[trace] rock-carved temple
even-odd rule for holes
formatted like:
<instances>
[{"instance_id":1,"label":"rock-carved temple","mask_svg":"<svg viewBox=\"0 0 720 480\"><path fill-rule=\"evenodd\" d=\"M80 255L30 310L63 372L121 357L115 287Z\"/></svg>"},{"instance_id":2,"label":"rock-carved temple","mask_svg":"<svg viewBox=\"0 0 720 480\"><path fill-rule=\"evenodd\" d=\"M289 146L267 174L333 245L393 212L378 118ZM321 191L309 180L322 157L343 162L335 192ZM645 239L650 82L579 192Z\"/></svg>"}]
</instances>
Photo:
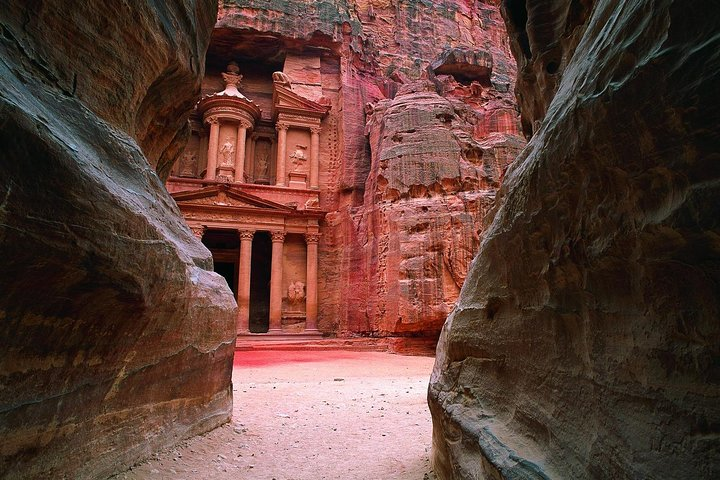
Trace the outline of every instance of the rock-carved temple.
<instances>
[{"instance_id":1,"label":"rock-carved temple","mask_svg":"<svg viewBox=\"0 0 720 480\"><path fill-rule=\"evenodd\" d=\"M428 404L433 418L432 467L439 479L522 479L720 478L720 193L718 96L720 37L713 1L591 0L257 0L129 1L114 9L97 0L4 0L0 9L0 321L0 478L107 478L157 452L231 421L233 359L239 340L305 340L322 335L387 346L416 338L436 346L436 363L428 384ZM334 449L325 455L300 448L295 458L314 465L343 458ZM388 408L406 408L388 394ZM293 456L265 454L284 463ZM338 403L337 416L352 412Z\"/></svg>"},{"instance_id":2,"label":"rock-carved temple","mask_svg":"<svg viewBox=\"0 0 720 480\"><path fill-rule=\"evenodd\" d=\"M203 95L191 120L191 139L166 184L192 231L212 252L216 271L224 276L236 297L238 305L237 335L256 333L317 335L319 221L324 214L319 208L320 165L319 158L323 122L330 108L325 99L309 92L296 92L287 74L278 71L264 78L256 78L246 90L247 96L239 91L243 77L236 63L231 62L221 76L225 89ZM208 91L213 89L212 77L206 81Z\"/></svg>"}]
</instances>

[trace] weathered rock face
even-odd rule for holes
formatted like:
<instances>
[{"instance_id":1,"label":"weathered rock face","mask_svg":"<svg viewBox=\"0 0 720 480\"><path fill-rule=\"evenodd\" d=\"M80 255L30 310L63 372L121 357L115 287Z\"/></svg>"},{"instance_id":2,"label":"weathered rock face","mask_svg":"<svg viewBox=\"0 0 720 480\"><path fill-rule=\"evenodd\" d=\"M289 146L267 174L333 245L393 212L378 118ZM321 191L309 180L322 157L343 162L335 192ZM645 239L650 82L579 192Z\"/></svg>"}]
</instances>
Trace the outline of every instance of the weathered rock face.
<instances>
[{"instance_id":1,"label":"weathered rock face","mask_svg":"<svg viewBox=\"0 0 720 480\"><path fill-rule=\"evenodd\" d=\"M426 336L436 335L457 298L471 260L476 253L482 228L481 220L490 207L504 169L524 145L520 139L503 134L497 134L478 140L473 139L475 111L463 102L445 98L436 93L434 85L421 81L402 86L393 100L381 100L374 106L367 125L372 161L366 185L363 205L352 215L353 229L357 232L355 252L361 254L362 260L349 282L357 293L355 301L362 316L350 316L349 331L378 333L385 335L409 333Z\"/></svg>"},{"instance_id":2,"label":"weathered rock face","mask_svg":"<svg viewBox=\"0 0 720 480\"><path fill-rule=\"evenodd\" d=\"M506 13L520 67L518 92L526 131L535 135L506 175L492 220L460 295L457 307L444 326L428 394L434 422L434 466L442 478L717 478L720 473L718 453L720 313L720 178L717 149L720 139L717 90L720 68L716 18L708 2L573 2L506 1Z\"/></svg>"},{"instance_id":3,"label":"weathered rock face","mask_svg":"<svg viewBox=\"0 0 720 480\"><path fill-rule=\"evenodd\" d=\"M3 259L0 290L0 476L10 478L101 478L183 438L212 428L228 420L232 402L230 383L236 305L223 279L213 273L209 252L192 236L152 167L162 171L181 136L175 136L198 92L206 48L216 9L213 0L162 3L130 2L109 13L105 4L83 1L5 2L0 13L0 110L2 157L0 164L0 253Z\"/></svg>"},{"instance_id":4,"label":"weathered rock face","mask_svg":"<svg viewBox=\"0 0 720 480\"><path fill-rule=\"evenodd\" d=\"M437 336L443 321L453 305L481 236L481 219L497 189L502 171L522 145L512 85L515 69L498 6L494 3L455 1L430 2L370 0L321 2L300 1L236 0L222 2L209 53L209 66L223 66L229 52L243 59L261 53L266 62L274 62L290 76L295 90L313 99L322 96L332 107L320 140L321 208L329 213L321 226L319 327L324 333L351 334Z\"/></svg>"}]
</instances>

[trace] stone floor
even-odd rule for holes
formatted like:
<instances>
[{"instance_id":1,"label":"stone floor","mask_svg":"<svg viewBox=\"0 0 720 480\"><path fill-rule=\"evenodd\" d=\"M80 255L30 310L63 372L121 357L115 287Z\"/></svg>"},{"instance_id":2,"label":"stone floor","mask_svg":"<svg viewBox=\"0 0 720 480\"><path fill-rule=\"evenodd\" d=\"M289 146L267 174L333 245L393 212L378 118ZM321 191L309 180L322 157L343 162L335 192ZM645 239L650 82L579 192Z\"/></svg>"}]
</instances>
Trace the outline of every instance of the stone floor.
<instances>
[{"instance_id":1,"label":"stone floor","mask_svg":"<svg viewBox=\"0 0 720 480\"><path fill-rule=\"evenodd\" d=\"M233 376L234 392L234 410L232 423L187 442L113 478L120 479L174 479L332 480L375 479L421 480L434 479L429 462L431 439L431 422L426 400L427 385L434 359L427 357L413 357L371 352L327 351L248 351L236 353Z\"/></svg>"}]
</instances>

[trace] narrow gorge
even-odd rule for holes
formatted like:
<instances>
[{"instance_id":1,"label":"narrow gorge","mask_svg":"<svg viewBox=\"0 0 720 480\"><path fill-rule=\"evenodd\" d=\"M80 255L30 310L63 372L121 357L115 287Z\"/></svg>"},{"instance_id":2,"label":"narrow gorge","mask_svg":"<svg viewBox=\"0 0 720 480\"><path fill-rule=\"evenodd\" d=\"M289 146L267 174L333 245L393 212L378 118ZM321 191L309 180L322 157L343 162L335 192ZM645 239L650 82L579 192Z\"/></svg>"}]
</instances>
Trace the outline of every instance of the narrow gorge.
<instances>
[{"instance_id":1,"label":"narrow gorge","mask_svg":"<svg viewBox=\"0 0 720 480\"><path fill-rule=\"evenodd\" d=\"M720 124L719 120L720 10L710 0L219 0L100 2L91 0L7 0L0 9L0 253L4 261L0 281L0 478L109 478L203 433L248 442L238 398L256 408L244 376L252 359L316 358L341 350L435 356L426 405L412 407L417 432L428 428L425 478L456 479L710 479L720 477ZM232 475L205 468L196 478L264 478L260 467ZM316 469L287 465L271 477L307 480ZM379 376L371 384L400 381L402 372L381 373L380 357L371 357ZM405 480L402 472L382 473L380 459L371 474ZM313 366L293 365L305 384ZM325 384L341 388L345 378L339 373ZM385 409L403 408L379 393ZM388 413L393 420L409 416L411 409ZM376 392L362 392L371 406ZM340 406L333 414L350 421ZM345 404L327 397L324 406Z\"/></svg>"}]
</instances>

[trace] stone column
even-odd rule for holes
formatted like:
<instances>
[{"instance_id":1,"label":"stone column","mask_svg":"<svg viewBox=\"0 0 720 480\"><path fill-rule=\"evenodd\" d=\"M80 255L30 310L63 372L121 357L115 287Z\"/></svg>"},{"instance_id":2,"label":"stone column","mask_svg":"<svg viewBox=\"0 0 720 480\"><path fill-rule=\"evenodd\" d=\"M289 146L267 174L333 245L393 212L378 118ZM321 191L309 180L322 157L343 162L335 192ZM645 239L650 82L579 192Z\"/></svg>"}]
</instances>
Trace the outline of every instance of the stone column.
<instances>
[{"instance_id":1,"label":"stone column","mask_svg":"<svg viewBox=\"0 0 720 480\"><path fill-rule=\"evenodd\" d=\"M307 248L306 292L306 324L305 329L309 331L317 331L317 322L318 300L317 290L318 278L318 250L319 234L313 233L306 233L305 237Z\"/></svg>"},{"instance_id":2,"label":"stone column","mask_svg":"<svg viewBox=\"0 0 720 480\"><path fill-rule=\"evenodd\" d=\"M253 231L238 230L240 241L240 247L238 271L238 296L237 298L238 308L237 334L244 334L249 332L249 314L250 294L251 266Z\"/></svg>"},{"instance_id":3,"label":"stone column","mask_svg":"<svg viewBox=\"0 0 720 480\"><path fill-rule=\"evenodd\" d=\"M220 128L219 121L215 118L211 118L207 120L210 125L210 131L208 151L206 179L211 180L215 180L216 177L217 161Z\"/></svg>"},{"instance_id":4,"label":"stone column","mask_svg":"<svg viewBox=\"0 0 720 480\"><path fill-rule=\"evenodd\" d=\"M312 127L311 130L310 166L310 189L319 189L319 141L320 127Z\"/></svg>"},{"instance_id":5,"label":"stone column","mask_svg":"<svg viewBox=\"0 0 720 480\"><path fill-rule=\"evenodd\" d=\"M246 142L246 137L247 131L251 124L241 121L238 127L234 164L235 171L234 178L234 182L245 182L245 164Z\"/></svg>"},{"instance_id":6,"label":"stone column","mask_svg":"<svg viewBox=\"0 0 720 480\"><path fill-rule=\"evenodd\" d=\"M270 332L278 333L281 332L282 299L283 261L283 249L285 232L271 232L272 242L271 276L270 295L270 303L269 322Z\"/></svg>"},{"instance_id":7,"label":"stone column","mask_svg":"<svg viewBox=\"0 0 720 480\"><path fill-rule=\"evenodd\" d=\"M194 236L200 240L203 238L205 230L205 226L190 226L190 228Z\"/></svg>"},{"instance_id":8,"label":"stone column","mask_svg":"<svg viewBox=\"0 0 720 480\"><path fill-rule=\"evenodd\" d=\"M286 160L286 138L288 127L288 125L281 123L276 123L276 129L278 132L277 153L276 176L276 185L281 186L285 186L286 182L285 166Z\"/></svg>"}]
</instances>

